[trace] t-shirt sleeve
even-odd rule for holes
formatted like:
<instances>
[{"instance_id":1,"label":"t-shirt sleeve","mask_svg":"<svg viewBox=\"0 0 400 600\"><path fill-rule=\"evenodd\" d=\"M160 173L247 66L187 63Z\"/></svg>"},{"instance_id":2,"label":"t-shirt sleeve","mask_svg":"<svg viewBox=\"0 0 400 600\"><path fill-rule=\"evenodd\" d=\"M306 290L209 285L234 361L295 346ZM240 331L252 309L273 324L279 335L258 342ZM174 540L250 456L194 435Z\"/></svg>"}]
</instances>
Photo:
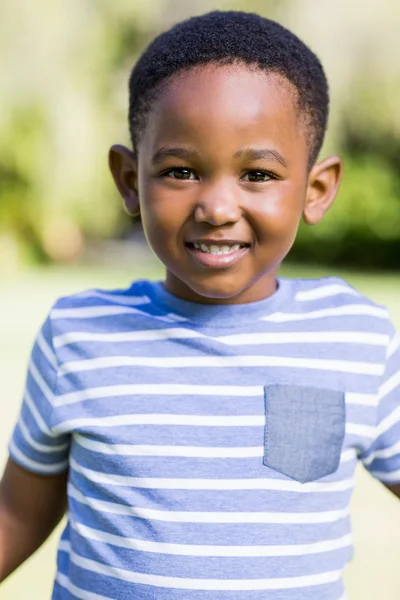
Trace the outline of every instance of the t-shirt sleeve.
<instances>
[{"instance_id":1,"label":"t-shirt sleeve","mask_svg":"<svg viewBox=\"0 0 400 600\"><path fill-rule=\"evenodd\" d=\"M31 353L27 375L23 400L18 420L9 444L9 451L11 459L27 470L40 474L47 475L61 474L68 469L69 435L56 435L52 429L52 422L54 407L55 388L57 379L57 361L52 340L52 330L50 317L48 317L38 334Z\"/></svg>"},{"instance_id":2,"label":"t-shirt sleeve","mask_svg":"<svg viewBox=\"0 0 400 600\"><path fill-rule=\"evenodd\" d=\"M361 458L362 462L372 475L386 484L395 484L400 483L400 334L396 332L391 339L387 352L385 373L378 394L378 399L376 431L373 443L366 453Z\"/></svg>"}]
</instances>

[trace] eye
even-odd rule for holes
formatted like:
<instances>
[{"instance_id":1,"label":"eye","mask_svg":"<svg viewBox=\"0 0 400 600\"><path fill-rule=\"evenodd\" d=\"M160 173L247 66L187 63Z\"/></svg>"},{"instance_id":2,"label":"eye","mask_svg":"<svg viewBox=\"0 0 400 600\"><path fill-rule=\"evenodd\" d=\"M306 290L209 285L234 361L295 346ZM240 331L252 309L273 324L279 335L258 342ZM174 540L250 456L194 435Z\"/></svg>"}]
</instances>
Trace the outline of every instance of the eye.
<instances>
[{"instance_id":1,"label":"eye","mask_svg":"<svg viewBox=\"0 0 400 600\"><path fill-rule=\"evenodd\" d=\"M190 169L182 167L176 167L168 170L163 173L163 175L177 180L196 180L197 178L196 174Z\"/></svg>"},{"instance_id":2,"label":"eye","mask_svg":"<svg viewBox=\"0 0 400 600\"><path fill-rule=\"evenodd\" d=\"M241 180L252 182L260 183L265 182L271 179L273 179L273 175L270 173L266 171L260 170L251 170L246 173L242 176Z\"/></svg>"}]
</instances>

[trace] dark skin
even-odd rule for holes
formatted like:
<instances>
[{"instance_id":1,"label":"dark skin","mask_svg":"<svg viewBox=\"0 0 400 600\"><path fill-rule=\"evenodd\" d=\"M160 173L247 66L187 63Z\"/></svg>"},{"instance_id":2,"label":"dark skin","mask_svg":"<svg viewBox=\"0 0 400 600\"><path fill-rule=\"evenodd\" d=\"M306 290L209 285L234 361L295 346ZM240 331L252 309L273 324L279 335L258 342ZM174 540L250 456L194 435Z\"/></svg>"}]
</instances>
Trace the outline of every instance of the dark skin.
<instances>
[{"instance_id":1,"label":"dark skin","mask_svg":"<svg viewBox=\"0 0 400 600\"><path fill-rule=\"evenodd\" d=\"M110 167L128 213L141 216L148 243L166 267L165 287L172 293L190 301L215 304L248 303L266 298L275 292L277 270L293 244L301 218L311 225L319 222L334 200L342 175L342 161L334 155L309 168L309 141L304 118L296 107L296 92L284 78L241 66L221 67L206 66L189 71L171 82L152 108L151 115L136 154L121 146L113 146L110 152ZM34 475L9 460L0 487L0 580L4 578L34 552L48 536L62 517L66 508L66 474L54 477ZM244 243L236 259L223 265L204 265L191 245L197 239L218 245L227 241ZM400 498L400 485L386 486Z\"/></svg>"},{"instance_id":2,"label":"dark skin","mask_svg":"<svg viewBox=\"0 0 400 600\"><path fill-rule=\"evenodd\" d=\"M296 91L284 78L245 67L218 67L210 66L194 69L170 84L153 108L151 119L142 138L138 157L122 146L114 146L110 153L110 167L129 214L141 214L144 229L150 246L166 267L165 286L171 293L191 301L224 304L253 302L273 294L276 288L276 271L292 246L302 217L310 224L318 223L333 201L342 176L342 162L337 156L329 157L308 171L309 147L304 119L295 106ZM209 269L197 264L186 244L199 239L220 242L224 240L245 242L249 247L241 259L229 268Z\"/></svg>"},{"instance_id":3,"label":"dark skin","mask_svg":"<svg viewBox=\"0 0 400 600\"><path fill-rule=\"evenodd\" d=\"M29 557L44 542L60 521L65 512L67 504L66 486L67 480L67 474L56 476L42 476L34 474L22 468L10 459L6 466L0 486L0 581L2 581Z\"/></svg>"}]
</instances>

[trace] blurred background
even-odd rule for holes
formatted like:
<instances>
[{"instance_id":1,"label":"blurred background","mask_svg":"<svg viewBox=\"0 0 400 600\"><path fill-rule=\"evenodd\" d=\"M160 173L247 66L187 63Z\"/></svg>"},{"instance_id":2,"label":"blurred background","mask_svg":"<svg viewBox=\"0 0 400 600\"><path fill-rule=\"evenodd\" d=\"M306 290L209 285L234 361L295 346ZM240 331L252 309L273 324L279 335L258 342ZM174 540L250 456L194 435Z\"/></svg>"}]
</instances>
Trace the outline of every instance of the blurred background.
<instances>
[{"instance_id":1,"label":"blurred background","mask_svg":"<svg viewBox=\"0 0 400 600\"><path fill-rule=\"evenodd\" d=\"M6 459L6 445L19 408L30 346L42 319L57 296L92 287L126 286L135 277L161 278L163 270L146 247L139 225L125 215L107 169L107 150L114 141L129 145L127 121L127 79L140 50L161 30L186 17L216 9L245 9L274 19L293 30L318 54L325 68L331 89L331 112L329 130L321 156L336 152L344 158L345 172L339 197L323 223L315 228L303 228L283 270L285 275L301 276L342 275L364 293L389 307L395 321L400 328L400 153L400 43L399 39L400 3L395 0L231 0L70 0L66 3L52 0L15 0L2 6L0 25L0 393L0 463ZM349 600L400 599L400 503L381 486L360 470L353 503L356 556L347 573ZM50 597L58 530L49 542L0 589L1 600L43 600Z\"/></svg>"}]
</instances>

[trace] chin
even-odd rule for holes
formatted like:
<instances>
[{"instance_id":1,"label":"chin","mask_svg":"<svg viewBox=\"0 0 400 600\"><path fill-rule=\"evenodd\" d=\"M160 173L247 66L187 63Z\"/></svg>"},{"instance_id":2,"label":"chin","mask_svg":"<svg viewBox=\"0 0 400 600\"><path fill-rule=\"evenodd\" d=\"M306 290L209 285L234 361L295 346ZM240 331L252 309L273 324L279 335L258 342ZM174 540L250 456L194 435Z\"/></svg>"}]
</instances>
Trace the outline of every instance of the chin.
<instances>
[{"instance_id":1,"label":"chin","mask_svg":"<svg viewBox=\"0 0 400 600\"><path fill-rule=\"evenodd\" d=\"M219 300L223 301L224 300L228 301L234 298L243 292L248 287L252 284L240 286L237 281L228 282L223 280L219 281L212 280L213 278L207 281L195 282L187 282L187 284L196 294L205 298Z\"/></svg>"}]
</instances>

